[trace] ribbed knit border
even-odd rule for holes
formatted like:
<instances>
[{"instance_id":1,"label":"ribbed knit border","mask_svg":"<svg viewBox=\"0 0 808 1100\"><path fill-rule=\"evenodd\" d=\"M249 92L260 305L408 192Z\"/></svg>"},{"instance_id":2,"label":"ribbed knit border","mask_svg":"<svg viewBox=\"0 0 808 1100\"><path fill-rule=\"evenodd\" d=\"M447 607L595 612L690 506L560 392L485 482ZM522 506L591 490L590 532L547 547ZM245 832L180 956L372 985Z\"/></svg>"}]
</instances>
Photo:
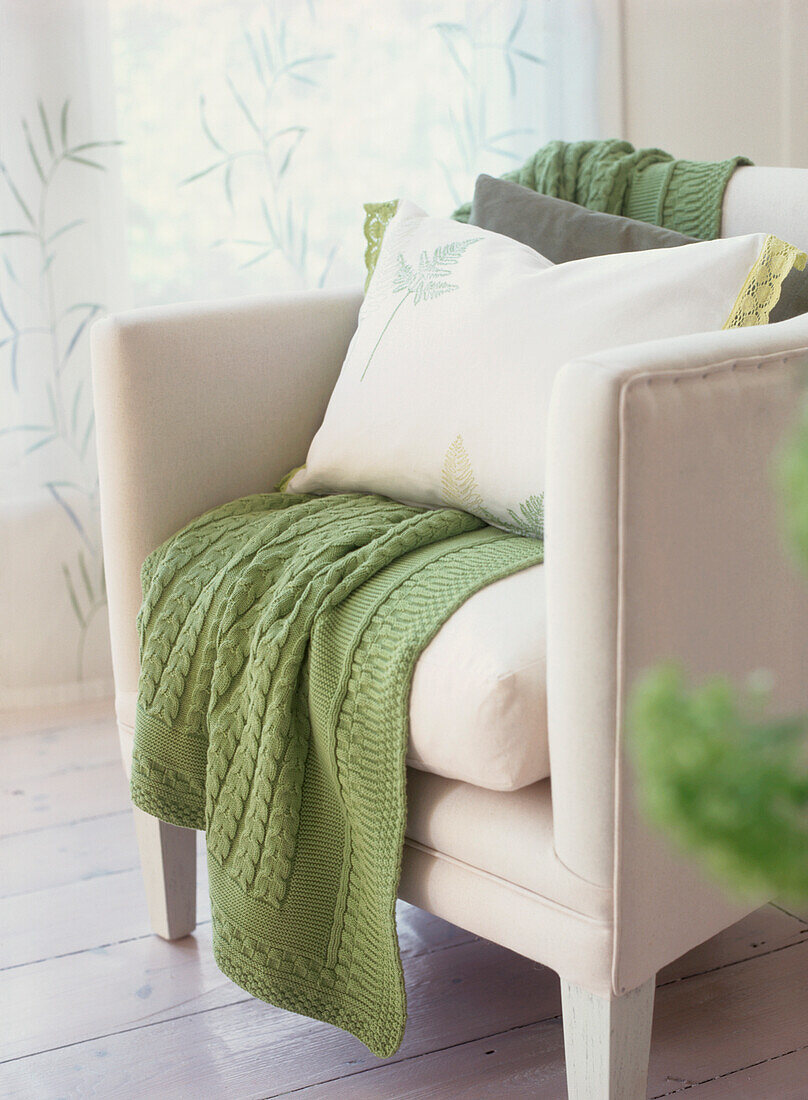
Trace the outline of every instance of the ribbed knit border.
<instances>
[{"instance_id":1,"label":"ribbed knit border","mask_svg":"<svg viewBox=\"0 0 808 1100\"><path fill-rule=\"evenodd\" d=\"M623 213L627 217L661 226L683 234L704 240L714 239L720 236L723 198L727 183L737 167L751 163L747 158L739 156L720 162L699 162L680 160L651 165L633 176L626 196Z\"/></svg>"}]
</instances>

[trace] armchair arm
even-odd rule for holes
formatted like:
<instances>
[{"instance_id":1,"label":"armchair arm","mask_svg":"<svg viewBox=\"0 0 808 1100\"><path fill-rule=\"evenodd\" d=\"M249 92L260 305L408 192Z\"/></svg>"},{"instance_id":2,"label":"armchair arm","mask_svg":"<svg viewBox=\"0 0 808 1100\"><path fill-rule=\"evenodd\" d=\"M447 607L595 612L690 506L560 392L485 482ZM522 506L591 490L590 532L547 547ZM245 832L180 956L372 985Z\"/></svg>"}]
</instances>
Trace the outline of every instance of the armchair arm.
<instances>
[{"instance_id":1,"label":"armchair arm","mask_svg":"<svg viewBox=\"0 0 808 1100\"><path fill-rule=\"evenodd\" d=\"M96 414L102 524L116 693L135 692L140 663L135 618L141 602L140 569L147 554L197 514L242 495L269 490L288 469L304 460L308 445L321 420L355 326L361 296L360 292L310 292L292 297L148 308L114 316L97 323L92 332L93 379Z\"/></svg>"},{"instance_id":2,"label":"armchair arm","mask_svg":"<svg viewBox=\"0 0 808 1100\"><path fill-rule=\"evenodd\" d=\"M800 368L808 369L808 316L777 325L689 336L619 349L567 365L558 377L551 404L547 488L548 715L556 853L569 868L592 883L615 888L613 982L616 993L639 985L661 966L741 916L745 909L727 900L644 824L635 810L623 736L627 697L639 673L659 660L677 659L695 680L723 672L740 680L757 668L771 669L775 679L774 703L778 710L808 709L808 593L782 543L770 459L793 420Z\"/></svg>"}]
</instances>

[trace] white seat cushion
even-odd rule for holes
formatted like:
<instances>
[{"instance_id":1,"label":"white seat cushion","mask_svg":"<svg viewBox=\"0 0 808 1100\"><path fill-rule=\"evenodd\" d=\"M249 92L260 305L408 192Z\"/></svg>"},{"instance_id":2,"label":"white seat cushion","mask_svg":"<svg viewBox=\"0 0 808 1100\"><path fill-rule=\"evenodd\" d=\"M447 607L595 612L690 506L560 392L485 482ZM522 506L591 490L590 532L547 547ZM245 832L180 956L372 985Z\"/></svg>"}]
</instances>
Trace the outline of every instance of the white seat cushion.
<instances>
[{"instance_id":1,"label":"white seat cushion","mask_svg":"<svg viewBox=\"0 0 808 1100\"><path fill-rule=\"evenodd\" d=\"M496 582L476 593L448 619L416 663L410 699L410 736L408 763L415 768L494 790L513 790L549 776L545 683L546 627L544 568L539 564Z\"/></svg>"},{"instance_id":2,"label":"white seat cushion","mask_svg":"<svg viewBox=\"0 0 808 1100\"><path fill-rule=\"evenodd\" d=\"M543 565L537 565L496 582L473 595L449 618L422 653L415 667L410 698L410 736L407 763L416 769L494 790L511 791L549 776L545 685L546 619ZM119 693L116 702L118 721L130 734L134 727L136 693Z\"/></svg>"}]
</instances>

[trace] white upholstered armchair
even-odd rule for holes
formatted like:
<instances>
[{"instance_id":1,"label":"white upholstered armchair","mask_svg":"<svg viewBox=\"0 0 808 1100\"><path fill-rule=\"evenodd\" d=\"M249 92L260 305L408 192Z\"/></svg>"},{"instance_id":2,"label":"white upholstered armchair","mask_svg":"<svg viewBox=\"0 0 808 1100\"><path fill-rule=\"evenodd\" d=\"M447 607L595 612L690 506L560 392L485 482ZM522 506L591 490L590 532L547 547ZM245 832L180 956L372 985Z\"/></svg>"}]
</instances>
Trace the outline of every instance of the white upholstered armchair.
<instances>
[{"instance_id":1,"label":"white upholstered armchair","mask_svg":"<svg viewBox=\"0 0 808 1100\"><path fill-rule=\"evenodd\" d=\"M636 811L623 733L626 698L638 673L660 658L677 657L695 680L720 671L740 678L761 666L774 672L777 708L808 708L808 598L781 548L768 464L795 411L797 373L808 366L808 315L780 324L637 345L569 364L558 377L550 411L546 559L521 597L523 644L534 647L531 713L501 704L505 684L519 694L509 646L503 643L488 679L473 674L473 661L458 661L452 689L475 698L486 719L469 718L469 738L476 738L476 784L429 760L429 679L426 665L412 700L426 747L410 771L408 828L400 895L412 903L557 970L562 981L569 1096L587 1100L644 1098L655 972L751 910L724 897L648 829ZM103 526L118 712L124 763L129 764L139 663L135 621L140 601L140 566L149 552L200 512L248 493L265 491L306 456L354 329L361 295L353 291L141 310L104 320L94 327L93 347ZM166 938L182 937L194 928L195 835L135 811L153 929ZM771 232L808 247L808 170L738 169L725 197L723 233ZM492 732L490 774L494 776L522 729L542 778L523 785L514 775L485 787L486 731ZM498 614L495 599L466 610L465 633L446 624L415 670L431 653L433 681L480 616ZM510 745L495 744L500 719ZM507 635L510 620L500 614L498 629Z\"/></svg>"}]
</instances>

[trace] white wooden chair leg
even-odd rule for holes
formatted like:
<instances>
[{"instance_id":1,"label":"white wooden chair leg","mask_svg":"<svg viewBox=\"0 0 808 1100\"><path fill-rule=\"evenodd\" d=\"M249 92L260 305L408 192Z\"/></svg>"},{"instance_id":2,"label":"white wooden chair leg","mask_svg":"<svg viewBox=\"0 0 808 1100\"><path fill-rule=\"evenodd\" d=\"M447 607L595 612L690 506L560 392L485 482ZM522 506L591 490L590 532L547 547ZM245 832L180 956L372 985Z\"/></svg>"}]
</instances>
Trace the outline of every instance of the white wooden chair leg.
<instances>
[{"instance_id":1,"label":"white wooden chair leg","mask_svg":"<svg viewBox=\"0 0 808 1100\"><path fill-rule=\"evenodd\" d=\"M168 940L178 939L192 932L196 924L196 834L194 830L173 826L133 806L136 831L150 919L152 930L158 935Z\"/></svg>"},{"instance_id":2,"label":"white wooden chair leg","mask_svg":"<svg viewBox=\"0 0 808 1100\"><path fill-rule=\"evenodd\" d=\"M568 1096L569 1100L645 1100L647 1093L647 1081L655 982L653 978L642 986L619 997L599 997L574 984L561 980L562 1004Z\"/></svg>"}]
</instances>

